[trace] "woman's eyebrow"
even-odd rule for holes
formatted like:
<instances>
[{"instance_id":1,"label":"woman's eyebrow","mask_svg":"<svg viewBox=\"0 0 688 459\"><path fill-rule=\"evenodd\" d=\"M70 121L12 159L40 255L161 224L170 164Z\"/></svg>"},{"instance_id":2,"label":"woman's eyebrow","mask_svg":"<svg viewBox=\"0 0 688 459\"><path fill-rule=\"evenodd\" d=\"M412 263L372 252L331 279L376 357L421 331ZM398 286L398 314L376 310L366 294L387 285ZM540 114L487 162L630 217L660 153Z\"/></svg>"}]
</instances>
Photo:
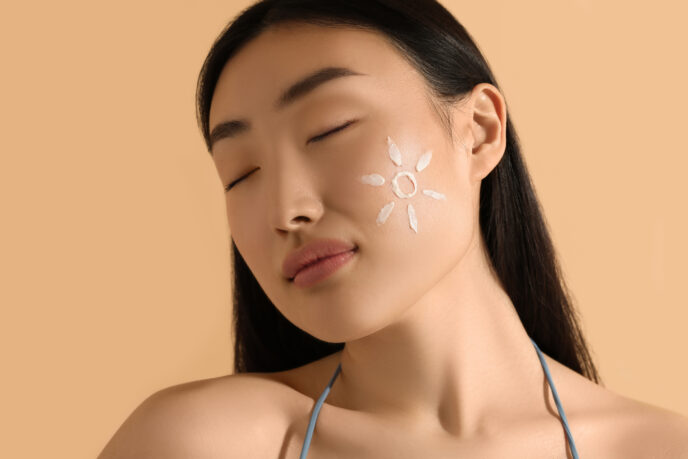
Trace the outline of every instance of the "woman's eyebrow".
<instances>
[{"instance_id":1,"label":"woman's eyebrow","mask_svg":"<svg viewBox=\"0 0 688 459\"><path fill-rule=\"evenodd\" d=\"M324 67L302 78L288 87L277 99L274 105L276 111L280 110L293 103L326 82L337 78L356 75L360 76L367 75L345 67ZM215 143L222 139L235 137L251 129L251 122L247 119L244 118L235 120L225 121L218 124L213 128L210 134L210 154L213 155L212 148Z\"/></svg>"}]
</instances>

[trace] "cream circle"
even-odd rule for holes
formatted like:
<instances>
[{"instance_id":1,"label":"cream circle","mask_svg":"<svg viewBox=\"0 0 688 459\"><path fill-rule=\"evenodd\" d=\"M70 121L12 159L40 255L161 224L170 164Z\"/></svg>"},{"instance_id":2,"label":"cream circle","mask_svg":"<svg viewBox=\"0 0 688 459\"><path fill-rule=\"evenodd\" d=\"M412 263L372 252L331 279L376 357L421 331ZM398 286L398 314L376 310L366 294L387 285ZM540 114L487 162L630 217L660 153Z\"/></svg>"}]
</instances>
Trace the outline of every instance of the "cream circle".
<instances>
[{"instance_id":1,"label":"cream circle","mask_svg":"<svg viewBox=\"0 0 688 459\"><path fill-rule=\"evenodd\" d=\"M402 172L398 172L392 180L392 188L395 194L400 198L411 198L416 194L417 190L417 183L415 178L413 174L409 172L405 171L400 171ZM401 176L406 176L410 179L413 184L413 190L411 194L404 193L399 186L398 179Z\"/></svg>"}]
</instances>

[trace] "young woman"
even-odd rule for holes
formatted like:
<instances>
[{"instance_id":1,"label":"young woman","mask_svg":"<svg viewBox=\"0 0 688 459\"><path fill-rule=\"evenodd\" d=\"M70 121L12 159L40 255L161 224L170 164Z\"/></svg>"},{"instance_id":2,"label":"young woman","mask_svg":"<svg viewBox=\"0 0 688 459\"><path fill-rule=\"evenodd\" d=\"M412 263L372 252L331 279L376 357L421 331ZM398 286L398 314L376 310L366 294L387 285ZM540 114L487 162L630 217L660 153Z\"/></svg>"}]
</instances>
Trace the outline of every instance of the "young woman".
<instances>
[{"instance_id":1,"label":"young woman","mask_svg":"<svg viewBox=\"0 0 688 459\"><path fill-rule=\"evenodd\" d=\"M249 7L226 28L211 48L200 74L197 96L199 124L225 190L234 262L235 374L174 386L153 394L131 414L101 454L101 458L175 457L328 458L609 458L688 457L688 420L678 414L615 394L601 385L566 288L503 94L481 52L461 24L439 3L429 0L266 0Z\"/></svg>"}]
</instances>

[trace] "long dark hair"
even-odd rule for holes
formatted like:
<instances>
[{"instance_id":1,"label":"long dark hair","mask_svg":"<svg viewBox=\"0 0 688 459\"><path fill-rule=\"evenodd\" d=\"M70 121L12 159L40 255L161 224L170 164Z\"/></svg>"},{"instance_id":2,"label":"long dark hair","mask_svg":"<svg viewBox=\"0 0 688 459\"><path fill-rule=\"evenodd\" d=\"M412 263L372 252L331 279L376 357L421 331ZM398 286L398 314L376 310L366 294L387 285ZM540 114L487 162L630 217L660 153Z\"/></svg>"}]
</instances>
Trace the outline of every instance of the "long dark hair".
<instances>
[{"instance_id":1,"label":"long dark hair","mask_svg":"<svg viewBox=\"0 0 688 459\"><path fill-rule=\"evenodd\" d=\"M464 98L476 84L485 82L499 87L485 59L470 35L451 13L435 0L262 0L248 7L226 26L212 46L202 66L197 85L197 119L210 152L209 113L211 100L221 69L249 41L271 25L292 22L334 27L347 26L382 32L426 79L433 96L432 102L442 116L444 126L452 136L448 104ZM600 385L600 378L591 357L559 265L543 214L522 156L514 124L507 111L506 149L500 163L481 181L479 223L491 261L527 332L544 353ZM294 368L341 350L345 343L330 343L315 338L288 321L270 301L246 264L232 238L234 307L233 318L235 352L234 372L273 372Z\"/></svg>"}]
</instances>

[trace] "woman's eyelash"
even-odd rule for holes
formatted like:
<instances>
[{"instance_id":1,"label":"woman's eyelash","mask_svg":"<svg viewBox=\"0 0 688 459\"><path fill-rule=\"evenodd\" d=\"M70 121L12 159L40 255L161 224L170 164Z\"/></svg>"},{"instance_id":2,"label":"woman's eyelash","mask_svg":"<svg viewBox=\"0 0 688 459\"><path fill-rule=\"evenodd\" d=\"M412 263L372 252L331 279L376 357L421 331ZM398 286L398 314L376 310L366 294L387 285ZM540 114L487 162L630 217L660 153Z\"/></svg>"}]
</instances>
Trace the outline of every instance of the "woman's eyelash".
<instances>
[{"instance_id":1,"label":"woman's eyelash","mask_svg":"<svg viewBox=\"0 0 688 459\"><path fill-rule=\"evenodd\" d=\"M308 140L307 143L314 142L318 141L324 138L345 128L357 120L350 120L345 123L326 132L322 134L316 136ZM256 170L255 169L242 176L228 184L225 188L225 192L229 191L232 188L239 182Z\"/></svg>"},{"instance_id":2,"label":"woman's eyelash","mask_svg":"<svg viewBox=\"0 0 688 459\"><path fill-rule=\"evenodd\" d=\"M351 120L337 127L333 128L333 129L322 134L316 136L312 138L307 141L307 145L309 143L318 141L336 132L345 128L351 124L355 122L355 120Z\"/></svg>"},{"instance_id":3,"label":"woman's eyelash","mask_svg":"<svg viewBox=\"0 0 688 459\"><path fill-rule=\"evenodd\" d=\"M229 190L234 187L234 185L241 181L246 177L255 171L257 168L252 170L235 180L229 183L225 188L226 193Z\"/></svg>"}]
</instances>

